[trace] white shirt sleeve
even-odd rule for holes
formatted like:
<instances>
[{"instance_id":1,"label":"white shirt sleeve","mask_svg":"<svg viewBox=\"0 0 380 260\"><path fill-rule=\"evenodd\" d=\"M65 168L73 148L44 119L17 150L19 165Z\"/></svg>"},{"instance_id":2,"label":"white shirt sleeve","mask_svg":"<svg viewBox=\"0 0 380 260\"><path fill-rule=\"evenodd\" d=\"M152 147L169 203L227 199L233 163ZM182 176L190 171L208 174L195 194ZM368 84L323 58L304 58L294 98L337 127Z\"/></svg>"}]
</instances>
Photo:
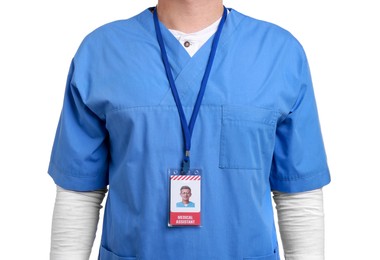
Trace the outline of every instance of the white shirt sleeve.
<instances>
[{"instance_id":1,"label":"white shirt sleeve","mask_svg":"<svg viewBox=\"0 0 380 260\"><path fill-rule=\"evenodd\" d=\"M277 211L279 228L286 260L324 260L324 221L323 198L322 188L310 191L297 193L284 193L276 191L273 191L273 196L276 206Z\"/></svg>"},{"instance_id":2,"label":"white shirt sleeve","mask_svg":"<svg viewBox=\"0 0 380 260\"><path fill-rule=\"evenodd\" d=\"M50 260L88 260L91 252L96 233L99 217L99 212L102 207L101 204L106 194L107 190L102 190L86 192L81 192L66 190L58 186L57 187L56 199L53 216L51 239L51 243Z\"/></svg>"}]
</instances>

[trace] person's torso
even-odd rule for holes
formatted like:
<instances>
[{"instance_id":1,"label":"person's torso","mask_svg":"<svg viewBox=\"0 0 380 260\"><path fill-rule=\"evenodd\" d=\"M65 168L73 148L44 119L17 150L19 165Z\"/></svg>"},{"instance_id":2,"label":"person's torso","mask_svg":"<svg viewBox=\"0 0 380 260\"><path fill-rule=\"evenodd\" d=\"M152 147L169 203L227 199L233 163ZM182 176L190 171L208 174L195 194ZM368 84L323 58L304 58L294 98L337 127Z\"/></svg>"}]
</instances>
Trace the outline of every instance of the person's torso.
<instances>
[{"instance_id":1,"label":"person's torso","mask_svg":"<svg viewBox=\"0 0 380 260\"><path fill-rule=\"evenodd\" d=\"M152 14L148 10L129 20L116 22L102 27L87 37L76 57L77 62L86 63L88 69L82 72L83 78L76 78L77 82L87 82L82 91L87 106L104 120L109 134L110 151L109 172L109 190L103 228L101 259L254 259L267 260L278 259L276 235L273 218L269 178L275 141L276 125L288 112L299 91L290 88L293 64L298 61L286 60L295 53L288 53L289 49L297 52L293 38L285 31L275 26L246 17L232 10L225 24L192 138L191 160L192 168L202 168L202 227L168 228L169 198L169 177L167 172L169 168L179 168L183 156L184 144L179 115L168 82L154 30ZM212 38L191 58L169 31L164 29L163 34L178 92L188 120L191 115L204 72L211 46ZM289 62L289 72L284 69Z\"/></svg>"}]
</instances>

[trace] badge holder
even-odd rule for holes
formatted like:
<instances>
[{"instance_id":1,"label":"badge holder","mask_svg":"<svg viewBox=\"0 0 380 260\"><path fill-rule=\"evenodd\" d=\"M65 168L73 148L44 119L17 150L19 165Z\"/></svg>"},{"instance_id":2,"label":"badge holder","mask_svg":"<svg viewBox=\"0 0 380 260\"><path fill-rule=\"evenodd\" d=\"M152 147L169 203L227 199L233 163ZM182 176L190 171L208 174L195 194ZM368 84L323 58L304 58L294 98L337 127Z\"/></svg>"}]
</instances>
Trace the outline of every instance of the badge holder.
<instances>
[{"instance_id":1,"label":"badge holder","mask_svg":"<svg viewBox=\"0 0 380 260\"><path fill-rule=\"evenodd\" d=\"M170 185L170 206L169 204L170 211L168 225L169 227L186 226L201 226L201 169L190 169L186 175L181 174L182 170L172 169L168 170Z\"/></svg>"}]
</instances>

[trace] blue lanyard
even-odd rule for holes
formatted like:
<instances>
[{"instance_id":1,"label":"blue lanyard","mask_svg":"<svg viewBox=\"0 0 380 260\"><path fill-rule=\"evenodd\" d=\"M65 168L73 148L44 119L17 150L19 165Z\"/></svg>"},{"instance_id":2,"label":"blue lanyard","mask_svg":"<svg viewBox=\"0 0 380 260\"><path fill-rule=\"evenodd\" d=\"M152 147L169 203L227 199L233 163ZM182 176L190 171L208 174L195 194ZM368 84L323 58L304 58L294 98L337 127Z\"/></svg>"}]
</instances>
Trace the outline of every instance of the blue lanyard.
<instances>
[{"instance_id":1,"label":"blue lanyard","mask_svg":"<svg viewBox=\"0 0 380 260\"><path fill-rule=\"evenodd\" d=\"M227 15L227 10L224 6L224 11L216 33L215 33L210 54L204 75L202 80L201 85L194 108L192 114L189 125L188 125L183 108L178 93L172 73L161 31L158 19L157 13L157 9L154 10L153 15L155 27L157 38L161 51L161 53L165 69L172 93L179 113L182 128L185 144L185 154L182 165L182 174L188 173L190 168L190 157L191 139L196 119L197 118L202 101L214 59L218 44L222 29L224 25Z\"/></svg>"}]
</instances>

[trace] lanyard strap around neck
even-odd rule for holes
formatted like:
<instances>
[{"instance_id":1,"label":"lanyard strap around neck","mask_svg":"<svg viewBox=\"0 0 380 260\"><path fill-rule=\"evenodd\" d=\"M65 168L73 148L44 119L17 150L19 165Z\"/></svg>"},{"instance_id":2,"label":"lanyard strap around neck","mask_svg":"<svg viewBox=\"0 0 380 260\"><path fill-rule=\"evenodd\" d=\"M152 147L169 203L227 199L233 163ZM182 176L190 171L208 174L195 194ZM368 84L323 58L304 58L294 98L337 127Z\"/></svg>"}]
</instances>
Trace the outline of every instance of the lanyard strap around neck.
<instances>
[{"instance_id":1,"label":"lanyard strap around neck","mask_svg":"<svg viewBox=\"0 0 380 260\"><path fill-rule=\"evenodd\" d=\"M186 174L190 168L190 157L191 139L196 119L198 115L210 73L213 63L222 29L224 25L225 21L227 17L227 9L224 7L223 15L220 22L217 30L214 36L211 50L206 68L201 84L200 88L190 121L188 126L187 122L186 117L181 103L172 73L166 50L161 31L157 13L157 8L155 8L153 14L154 22L157 38L161 51L161 53L165 69L170 86L178 111L180 118L183 133L185 144L185 155L183 160L182 169L182 173Z\"/></svg>"}]
</instances>

